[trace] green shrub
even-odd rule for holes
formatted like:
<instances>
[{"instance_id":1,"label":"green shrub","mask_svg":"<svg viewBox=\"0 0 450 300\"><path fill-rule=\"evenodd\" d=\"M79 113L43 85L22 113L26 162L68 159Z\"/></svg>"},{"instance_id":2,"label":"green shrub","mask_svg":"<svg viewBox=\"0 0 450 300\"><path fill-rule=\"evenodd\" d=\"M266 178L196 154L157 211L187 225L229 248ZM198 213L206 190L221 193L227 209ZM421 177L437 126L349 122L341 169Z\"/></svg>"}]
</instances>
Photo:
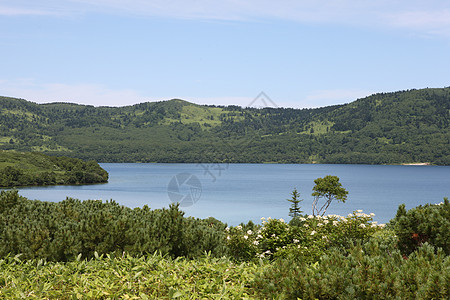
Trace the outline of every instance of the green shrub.
<instances>
[{"instance_id":1,"label":"green shrub","mask_svg":"<svg viewBox=\"0 0 450 300\"><path fill-rule=\"evenodd\" d=\"M172 205L168 208L151 210L147 207L133 209L122 206L113 201L89 200L85 201L69 198L58 203L29 200L18 195L17 191L2 191L0 197L0 258L9 254L22 254L25 259L41 258L54 261L69 261L81 254L83 258L92 258L96 252L102 254L113 253L120 256L125 251L132 255L143 255L157 251L172 257L182 256L191 258L200 256L207 252L214 256L221 256L225 254L224 224L212 218L204 220L184 217L184 213L180 211L177 205Z\"/></svg>"},{"instance_id":2,"label":"green shrub","mask_svg":"<svg viewBox=\"0 0 450 300\"><path fill-rule=\"evenodd\" d=\"M391 222L398 238L398 246L403 253L407 255L411 253L426 242L437 247L441 247L448 256L450 253L450 206L448 198L444 198L444 202L435 205L427 204L423 206L419 206L406 211L404 203L399 206L396 216Z\"/></svg>"},{"instance_id":3,"label":"green shrub","mask_svg":"<svg viewBox=\"0 0 450 300\"><path fill-rule=\"evenodd\" d=\"M333 249L321 257L317 263L311 265L297 260L284 259L276 260L268 267L257 273L252 287L258 294L258 298L265 299L408 299L446 299L450 296L448 283L450 279L450 259L439 249L436 254L433 246L426 244L408 258L404 259L398 250L387 251L380 249L378 243L373 241L361 246L356 246L345 251L337 249Z\"/></svg>"},{"instance_id":4,"label":"green shrub","mask_svg":"<svg viewBox=\"0 0 450 300\"><path fill-rule=\"evenodd\" d=\"M262 226L258 227L254 230L246 230L242 225L227 229L227 243L229 250L229 255L236 260L271 259L279 257L291 258L302 261L311 262L315 261L329 249L336 247L345 248L350 246L357 242L363 243L376 233L382 230L383 224L379 225L373 221L373 214L369 215L362 213L362 211L357 211L345 217L335 215L323 216L312 216L296 217L294 222L287 224L283 219L262 218Z\"/></svg>"}]
</instances>

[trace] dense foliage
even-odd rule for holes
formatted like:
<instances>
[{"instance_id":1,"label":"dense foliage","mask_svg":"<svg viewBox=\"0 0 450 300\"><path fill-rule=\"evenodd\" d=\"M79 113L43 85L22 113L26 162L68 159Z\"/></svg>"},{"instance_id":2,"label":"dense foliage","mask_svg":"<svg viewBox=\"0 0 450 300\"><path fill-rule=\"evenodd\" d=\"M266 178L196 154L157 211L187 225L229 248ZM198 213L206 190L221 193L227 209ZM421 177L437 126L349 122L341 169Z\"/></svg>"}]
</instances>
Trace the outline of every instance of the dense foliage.
<instances>
[{"instance_id":1,"label":"dense foliage","mask_svg":"<svg viewBox=\"0 0 450 300\"><path fill-rule=\"evenodd\" d=\"M450 255L450 204L448 198L444 198L444 202L437 205L432 205L428 204L423 206L419 206L410 210L406 211L404 204L400 206L395 217L392 221L398 236L400 249L405 253L409 254L416 250L425 243L429 243L443 249L446 255Z\"/></svg>"},{"instance_id":2,"label":"dense foliage","mask_svg":"<svg viewBox=\"0 0 450 300\"><path fill-rule=\"evenodd\" d=\"M435 253L435 249L429 245L425 245L412 254L408 259L404 259L398 250L388 251L382 249L375 241L361 246L354 246L345 251L334 249L321 257L317 263L310 265L290 260L278 260L268 267L257 273L254 285L259 299L269 299L279 297L276 299L448 299L450 295L449 285L450 279L450 259L441 251Z\"/></svg>"},{"instance_id":3,"label":"dense foliage","mask_svg":"<svg viewBox=\"0 0 450 300\"><path fill-rule=\"evenodd\" d=\"M448 251L449 202L433 205L420 206L407 211L401 205L397 216L387 226L372 221L374 215L356 211L346 216L330 215L325 216L297 215L288 223L281 219L262 218L262 224L249 223L230 227L212 218L204 220L184 217L178 207L173 205L166 209L151 210L147 207L130 209L113 202L66 200L59 203L32 201L18 195L17 191L2 191L0 197L0 298L76 299L87 298L114 299L196 299L211 298L236 299L448 299L450 295L450 262ZM427 233L427 239L410 247L414 234Z\"/></svg>"},{"instance_id":4,"label":"dense foliage","mask_svg":"<svg viewBox=\"0 0 450 300\"><path fill-rule=\"evenodd\" d=\"M196 257L208 250L214 257L224 254L224 224L212 218L203 220L191 218L185 218L177 205L172 205L168 208L151 210L147 205L142 208L131 209L120 205L113 201L104 203L100 200L92 200L82 201L70 198L60 202L45 202L27 199L18 195L17 191L2 191L0 195L0 250L0 257L10 254L22 254L25 259L41 258L54 261L67 261L73 259L81 254L83 258L92 258L95 252L102 254L113 253L120 255L124 252L134 255L139 255L151 253L158 251L165 255L191 257Z\"/></svg>"},{"instance_id":5,"label":"dense foliage","mask_svg":"<svg viewBox=\"0 0 450 300\"><path fill-rule=\"evenodd\" d=\"M0 187L12 187L38 185L75 184L84 184L103 183L108 181L108 173L103 169L94 161L84 161L80 159L65 157L57 157L45 155L41 153L29 153L0 150Z\"/></svg>"},{"instance_id":6,"label":"dense foliage","mask_svg":"<svg viewBox=\"0 0 450 300\"><path fill-rule=\"evenodd\" d=\"M258 266L252 263L244 264L235 264L226 259L212 258L208 256L192 260L188 260L180 258L174 259L155 254L146 256L134 257L128 255L116 257L99 255L91 260L80 259L65 263L53 262L47 262L43 260L21 260L21 256L0 258L0 299L154 299L246 299L251 293L249 286Z\"/></svg>"},{"instance_id":7,"label":"dense foliage","mask_svg":"<svg viewBox=\"0 0 450 300\"><path fill-rule=\"evenodd\" d=\"M428 89L376 94L347 104L314 109L269 108L259 109L254 108L203 106L196 105L180 100L152 103L145 103L124 107L97 107L63 103L37 104L19 99L0 97L0 149L14 149L22 151L37 151L105 162L242 162L255 163L260 162L299 163L357 163L380 164L413 163L421 162L444 165L450 165L450 151L448 146L450 142L450 88Z\"/></svg>"}]
</instances>

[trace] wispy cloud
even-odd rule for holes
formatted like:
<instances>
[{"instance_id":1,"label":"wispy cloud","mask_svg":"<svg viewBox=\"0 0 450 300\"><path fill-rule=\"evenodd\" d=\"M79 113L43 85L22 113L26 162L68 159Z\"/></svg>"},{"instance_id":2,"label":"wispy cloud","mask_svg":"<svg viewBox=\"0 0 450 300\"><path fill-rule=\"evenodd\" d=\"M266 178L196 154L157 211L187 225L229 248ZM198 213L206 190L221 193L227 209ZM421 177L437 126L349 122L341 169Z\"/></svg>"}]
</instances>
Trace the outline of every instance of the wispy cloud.
<instances>
[{"instance_id":1,"label":"wispy cloud","mask_svg":"<svg viewBox=\"0 0 450 300\"><path fill-rule=\"evenodd\" d=\"M450 2L446 0L412 0L408 1L390 0L374 0L370 1L356 0L282 0L278 1L268 0L248 0L244 1L232 0L98 0L43 0L39 1L21 0L5 0L0 6L0 15L37 15L97 13L128 14L188 19L225 20L248 20L283 19L298 22L331 23L390 28L403 28L428 34L443 35L447 36L450 31L449 15L450 11Z\"/></svg>"},{"instance_id":2,"label":"wispy cloud","mask_svg":"<svg viewBox=\"0 0 450 300\"><path fill-rule=\"evenodd\" d=\"M19 7L10 7L0 6L0 15L7 16L29 16L33 15L37 16L54 15L56 14L47 10L32 9L28 9Z\"/></svg>"},{"instance_id":3,"label":"wispy cloud","mask_svg":"<svg viewBox=\"0 0 450 300\"><path fill-rule=\"evenodd\" d=\"M387 15L386 18L390 23L391 25L402 28L413 29L420 31L425 32L432 35L439 35L446 36L450 37L450 8L445 10L427 11L410 11L400 12L391 15Z\"/></svg>"}]
</instances>

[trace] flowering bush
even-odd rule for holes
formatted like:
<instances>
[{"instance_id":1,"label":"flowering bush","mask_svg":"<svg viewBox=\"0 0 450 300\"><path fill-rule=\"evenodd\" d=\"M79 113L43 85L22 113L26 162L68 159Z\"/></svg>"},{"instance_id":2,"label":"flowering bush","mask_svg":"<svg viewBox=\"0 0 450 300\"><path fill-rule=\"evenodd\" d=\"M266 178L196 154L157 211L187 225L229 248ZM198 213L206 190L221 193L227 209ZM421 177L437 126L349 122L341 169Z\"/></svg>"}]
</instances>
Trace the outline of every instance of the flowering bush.
<instances>
[{"instance_id":1,"label":"flowering bush","mask_svg":"<svg viewBox=\"0 0 450 300\"><path fill-rule=\"evenodd\" d=\"M246 230L241 225L234 227L228 227L225 229L226 233L226 240L227 242L229 255L235 259L238 260L248 261L253 259L257 255L258 251L258 246L259 242L254 232L250 229Z\"/></svg>"},{"instance_id":2,"label":"flowering bush","mask_svg":"<svg viewBox=\"0 0 450 300\"><path fill-rule=\"evenodd\" d=\"M277 257L289 257L307 261L315 261L328 249L332 247L347 247L357 241L365 242L371 236L382 229L384 225L373 221L374 214L365 214L359 210L345 217L336 215L320 216L308 216L298 217L292 225L288 224L282 219L262 218L262 226L256 227L255 231L250 230L246 231L240 226L227 228L227 244L232 257L239 260L249 260L257 258L262 258L271 259Z\"/></svg>"}]
</instances>

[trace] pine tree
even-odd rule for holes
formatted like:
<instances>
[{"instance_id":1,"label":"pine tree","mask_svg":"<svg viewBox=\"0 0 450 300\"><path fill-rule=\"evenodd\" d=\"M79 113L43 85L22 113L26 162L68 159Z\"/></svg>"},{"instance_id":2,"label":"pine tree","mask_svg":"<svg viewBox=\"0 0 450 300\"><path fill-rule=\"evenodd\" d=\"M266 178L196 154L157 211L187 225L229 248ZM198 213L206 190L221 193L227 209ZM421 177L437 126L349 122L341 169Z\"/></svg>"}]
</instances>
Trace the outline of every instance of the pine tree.
<instances>
[{"instance_id":1,"label":"pine tree","mask_svg":"<svg viewBox=\"0 0 450 300\"><path fill-rule=\"evenodd\" d=\"M303 211L301 211L299 204L304 199L299 199L300 195L300 194L295 187L294 189L291 194L292 194L292 198L287 200L292 203L290 208L289 211L289 216L295 218L299 216L300 216Z\"/></svg>"}]
</instances>

